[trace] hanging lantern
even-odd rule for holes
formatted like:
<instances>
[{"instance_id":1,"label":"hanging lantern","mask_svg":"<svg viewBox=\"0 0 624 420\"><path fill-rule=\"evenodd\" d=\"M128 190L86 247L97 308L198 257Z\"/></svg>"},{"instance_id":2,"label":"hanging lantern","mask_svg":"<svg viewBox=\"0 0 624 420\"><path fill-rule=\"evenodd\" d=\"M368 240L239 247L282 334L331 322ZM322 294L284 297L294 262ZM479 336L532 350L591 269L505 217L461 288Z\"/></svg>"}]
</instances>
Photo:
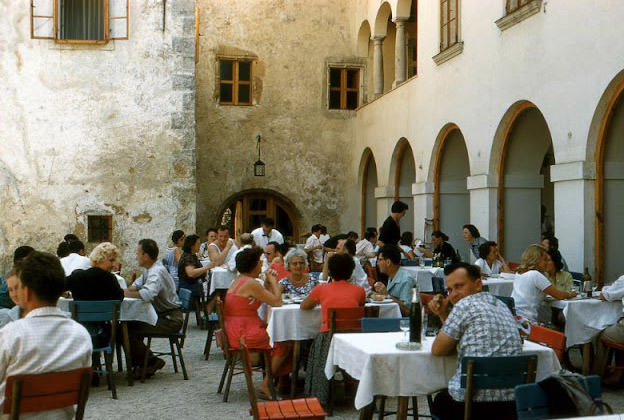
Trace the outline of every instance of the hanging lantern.
<instances>
[{"instance_id":1,"label":"hanging lantern","mask_svg":"<svg viewBox=\"0 0 624 420\"><path fill-rule=\"evenodd\" d=\"M256 137L257 143L258 159L254 164L254 176L265 176L265 165L263 161L262 163L261 156L261 136L258 134Z\"/></svg>"}]
</instances>

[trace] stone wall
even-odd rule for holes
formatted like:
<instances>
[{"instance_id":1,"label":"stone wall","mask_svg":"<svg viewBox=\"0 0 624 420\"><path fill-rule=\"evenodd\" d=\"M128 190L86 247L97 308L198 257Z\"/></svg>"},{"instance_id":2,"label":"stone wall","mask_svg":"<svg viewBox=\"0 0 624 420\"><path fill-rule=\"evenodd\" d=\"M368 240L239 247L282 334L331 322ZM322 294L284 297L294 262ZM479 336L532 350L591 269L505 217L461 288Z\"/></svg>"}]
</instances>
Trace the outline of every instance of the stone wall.
<instances>
[{"instance_id":1,"label":"stone wall","mask_svg":"<svg viewBox=\"0 0 624 420\"><path fill-rule=\"evenodd\" d=\"M331 232L359 227L359 220L341 220L351 198L345 186L349 164L353 159L351 118L355 116L355 111L329 111L327 104L327 63L366 64L365 59L355 56L357 34L352 33L352 2L324 0L315 1L295 0L234 0L226 2L213 0L199 0L200 13L200 58L197 68L197 179L198 189L197 208L198 228L202 231L220 220L219 212L230 197L239 192L252 189L264 189L278 192L293 202L299 217L295 220L301 233L308 230L313 223L324 222ZM218 56L251 57L256 60L254 79L254 104L250 106L227 106L218 104ZM256 159L256 134L262 134L262 159L266 164L266 177L253 177L253 164Z\"/></svg>"},{"instance_id":2,"label":"stone wall","mask_svg":"<svg viewBox=\"0 0 624 420\"><path fill-rule=\"evenodd\" d=\"M29 1L0 0L0 163L0 202L2 206L0 229L1 271L7 271L14 247L24 244L53 252L65 233L73 232L86 241L87 215L113 215L113 240L123 251L123 263L131 269L135 264L135 245L142 237L153 237L163 248L172 230L178 228L190 231L195 230L195 167L194 90L195 80L194 57L194 0L179 0L167 2L165 27L163 28L163 0L130 1L129 40L110 41L104 45L61 45L52 40L30 40Z\"/></svg>"}]
</instances>

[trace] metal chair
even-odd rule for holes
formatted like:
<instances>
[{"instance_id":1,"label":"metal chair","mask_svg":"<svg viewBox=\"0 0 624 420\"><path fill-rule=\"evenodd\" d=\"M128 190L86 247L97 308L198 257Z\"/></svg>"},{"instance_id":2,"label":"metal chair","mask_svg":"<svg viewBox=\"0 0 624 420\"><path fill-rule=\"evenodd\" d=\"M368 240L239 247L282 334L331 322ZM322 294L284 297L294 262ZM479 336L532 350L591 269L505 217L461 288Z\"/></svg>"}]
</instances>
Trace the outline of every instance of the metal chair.
<instances>
[{"instance_id":1,"label":"metal chair","mask_svg":"<svg viewBox=\"0 0 624 420\"><path fill-rule=\"evenodd\" d=\"M5 396L2 413L9 414L10 420L18 420L21 414L38 412L57 409L77 405L75 419L82 420L88 398L92 371L90 366L69 371L44 373L33 375L18 375L8 377L6 381Z\"/></svg>"},{"instance_id":2,"label":"metal chair","mask_svg":"<svg viewBox=\"0 0 624 420\"><path fill-rule=\"evenodd\" d=\"M536 325L531 325L531 328L528 340L545 346L553 349L560 362L563 360L565 349L565 342L566 338L564 333Z\"/></svg>"},{"instance_id":3,"label":"metal chair","mask_svg":"<svg viewBox=\"0 0 624 420\"><path fill-rule=\"evenodd\" d=\"M400 321L408 318L376 318L363 317L361 320L361 332L395 332L400 331Z\"/></svg>"},{"instance_id":4,"label":"metal chair","mask_svg":"<svg viewBox=\"0 0 624 420\"><path fill-rule=\"evenodd\" d=\"M110 324L110 337L106 346L96 347L94 342L93 354L97 356L96 366L94 370L95 373L101 373L106 375L108 387L111 391L113 399L117 399L116 387L112 377L113 369L112 365L113 359L113 355L116 349L116 334L119 316L119 311L121 302L114 300L106 301L69 301L69 308L72 315L72 319L82 324L99 323L105 323ZM105 369L102 369L99 354L103 354L105 361Z\"/></svg>"}]
</instances>

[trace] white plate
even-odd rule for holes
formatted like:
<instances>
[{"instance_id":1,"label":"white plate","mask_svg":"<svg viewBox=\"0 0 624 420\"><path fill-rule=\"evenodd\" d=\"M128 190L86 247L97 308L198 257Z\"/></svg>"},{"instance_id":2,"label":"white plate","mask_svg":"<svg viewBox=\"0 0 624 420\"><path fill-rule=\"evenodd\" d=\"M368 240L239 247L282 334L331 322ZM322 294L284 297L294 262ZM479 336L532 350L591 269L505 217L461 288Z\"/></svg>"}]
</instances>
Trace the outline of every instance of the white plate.
<instances>
[{"instance_id":1,"label":"white plate","mask_svg":"<svg viewBox=\"0 0 624 420\"><path fill-rule=\"evenodd\" d=\"M386 298L380 301L375 300L371 300L370 303L379 304L386 304L394 302L392 301L394 300L390 298Z\"/></svg>"}]
</instances>

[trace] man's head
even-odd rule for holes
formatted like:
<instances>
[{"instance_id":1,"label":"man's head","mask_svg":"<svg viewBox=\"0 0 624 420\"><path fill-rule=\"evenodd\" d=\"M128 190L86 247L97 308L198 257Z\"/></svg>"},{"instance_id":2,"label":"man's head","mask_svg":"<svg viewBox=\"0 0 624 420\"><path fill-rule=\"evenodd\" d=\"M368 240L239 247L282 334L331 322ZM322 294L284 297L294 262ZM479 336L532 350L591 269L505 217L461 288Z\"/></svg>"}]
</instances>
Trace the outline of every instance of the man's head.
<instances>
[{"instance_id":1,"label":"man's head","mask_svg":"<svg viewBox=\"0 0 624 420\"><path fill-rule=\"evenodd\" d=\"M44 306L55 306L58 299L65 289L65 274L58 258L52 254L34 251L26 259L21 262L18 269L21 285L17 294L17 298L20 302L21 307L29 311L36 308Z\"/></svg>"},{"instance_id":2,"label":"man's head","mask_svg":"<svg viewBox=\"0 0 624 420\"><path fill-rule=\"evenodd\" d=\"M27 246L21 246L17 248L16 248L13 255L13 260L15 266L25 259L28 255L34 251L33 247Z\"/></svg>"},{"instance_id":3,"label":"man's head","mask_svg":"<svg viewBox=\"0 0 624 420\"><path fill-rule=\"evenodd\" d=\"M266 257L269 262L269 263L273 261L274 258L281 256L280 244L278 242L272 241L265 246L264 251Z\"/></svg>"},{"instance_id":4,"label":"man's head","mask_svg":"<svg viewBox=\"0 0 624 420\"><path fill-rule=\"evenodd\" d=\"M159 251L158 247L155 241L151 239L141 239L138 244L137 251L137 260L138 264L142 267L148 268L152 266L158 257Z\"/></svg>"},{"instance_id":5,"label":"man's head","mask_svg":"<svg viewBox=\"0 0 624 420\"><path fill-rule=\"evenodd\" d=\"M21 302L19 294L20 294L21 282L17 271L13 269L8 275L6 279L10 299L17 305L21 307Z\"/></svg>"},{"instance_id":6,"label":"man's head","mask_svg":"<svg viewBox=\"0 0 624 420\"><path fill-rule=\"evenodd\" d=\"M391 209L391 213L398 216L399 218L403 217L408 209L408 205L405 203L401 201L396 201L392 204Z\"/></svg>"},{"instance_id":7,"label":"man's head","mask_svg":"<svg viewBox=\"0 0 624 420\"><path fill-rule=\"evenodd\" d=\"M364 235L364 239L365 239L372 243L376 242L377 237L377 233L378 232L374 231L367 230Z\"/></svg>"},{"instance_id":8,"label":"man's head","mask_svg":"<svg viewBox=\"0 0 624 420\"><path fill-rule=\"evenodd\" d=\"M450 302L455 305L463 298L470 295L481 292L482 290L481 273L478 267L464 262L460 262L451 265L445 268L446 282Z\"/></svg>"},{"instance_id":9,"label":"man's head","mask_svg":"<svg viewBox=\"0 0 624 420\"><path fill-rule=\"evenodd\" d=\"M347 254L334 254L329 258L328 263L328 268L329 274L333 279L337 281L342 280L348 280L351 276L355 268L355 264L352 257Z\"/></svg>"},{"instance_id":10,"label":"man's head","mask_svg":"<svg viewBox=\"0 0 624 420\"><path fill-rule=\"evenodd\" d=\"M61 242L60 242L57 248L56 253L58 258L63 258L69 255L70 253L69 249L69 245L67 242L63 241Z\"/></svg>"},{"instance_id":11,"label":"man's head","mask_svg":"<svg viewBox=\"0 0 624 420\"><path fill-rule=\"evenodd\" d=\"M254 240L252 235L249 233L244 233L240 236L239 240L242 246L248 245L252 245L254 244Z\"/></svg>"},{"instance_id":12,"label":"man's head","mask_svg":"<svg viewBox=\"0 0 624 420\"><path fill-rule=\"evenodd\" d=\"M336 248L336 253L340 254L345 253L351 256L355 256L355 242L351 239L339 239Z\"/></svg>"},{"instance_id":13,"label":"man's head","mask_svg":"<svg viewBox=\"0 0 624 420\"><path fill-rule=\"evenodd\" d=\"M352 239L350 240L357 241L358 239L358 235L357 233L353 231L349 231L347 234L347 239Z\"/></svg>"},{"instance_id":14,"label":"man's head","mask_svg":"<svg viewBox=\"0 0 624 420\"><path fill-rule=\"evenodd\" d=\"M386 244L380 249L379 254L377 260L377 265L382 273L387 274L391 274L395 272L398 268L400 264L401 258L401 252L397 245L390 244Z\"/></svg>"},{"instance_id":15,"label":"man's head","mask_svg":"<svg viewBox=\"0 0 624 420\"><path fill-rule=\"evenodd\" d=\"M261 226L265 235L270 236L271 232L274 227L275 223L273 219L268 217L266 217L261 221Z\"/></svg>"},{"instance_id":16,"label":"man's head","mask_svg":"<svg viewBox=\"0 0 624 420\"><path fill-rule=\"evenodd\" d=\"M78 241L79 239L76 235L69 233L70 234L66 234L63 239L64 239L64 241L68 243L74 241Z\"/></svg>"},{"instance_id":17,"label":"man's head","mask_svg":"<svg viewBox=\"0 0 624 420\"><path fill-rule=\"evenodd\" d=\"M69 249L70 253L75 253L84 256L85 252L85 248L83 243L81 242L83 241L76 240L75 241L71 241L69 244Z\"/></svg>"},{"instance_id":18,"label":"man's head","mask_svg":"<svg viewBox=\"0 0 624 420\"><path fill-rule=\"evenodd\" d=\"M316 224L312 226L311 229L312 234L318 237L320 236L322 230L322 226L320 224Z\"/></svg>"},{"instance_id":19,"label":"man's head","mask_svg":"<svg viewBox=\"0 0 624 420\"><path fill-rule=\"evenodd\" d=\"M217 243L222 247L224 247L229 239L230 238L229 233L229 229L227 226L223 225L217 229Z\"/></svg>"},{"instance_id":20,"label":"man's head","mask_svg":"<svg viewBox=\"0 0 624 420\"><path fill-rule=\"evenodd\" d=\"M441 247L445 241L448 241L449 237L444 233L438 230L432 232L431 239L432 237L432 245L434 249Z\"/></svg>"}]
</instances>

